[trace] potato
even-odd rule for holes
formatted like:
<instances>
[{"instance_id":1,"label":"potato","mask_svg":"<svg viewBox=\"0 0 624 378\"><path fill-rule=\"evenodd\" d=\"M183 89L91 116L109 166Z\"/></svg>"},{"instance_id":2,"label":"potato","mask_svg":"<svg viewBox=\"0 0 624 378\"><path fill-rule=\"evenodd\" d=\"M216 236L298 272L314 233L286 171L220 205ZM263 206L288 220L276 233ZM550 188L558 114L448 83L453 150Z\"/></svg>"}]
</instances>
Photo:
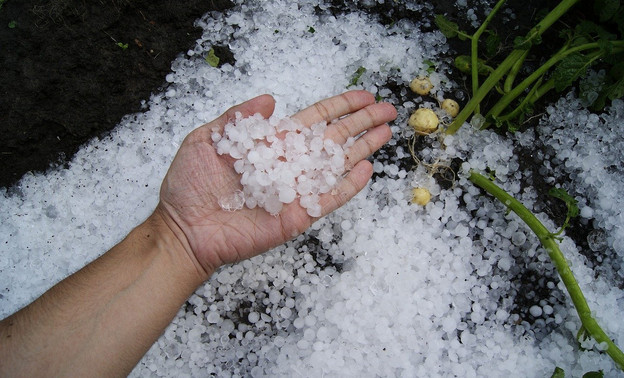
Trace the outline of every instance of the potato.
<instances>
[{"instance_id":1,"label":"potato","mask_svg":"<svg viewBox=\"0 0 624 378\"><path fill-rule=\"evenodd\" d=\"M420 76L411 81L410 84L410 89L416 93L420 95L428 95L431 90L433 86L429 78Z\"/></svg>"},{"instance_id":2,"label":"potato","mask_svg":"<svg viewBox=\"0 0 624 378\"><path fill-rule=\"evenodd\" d=\"M413 113L409 118L408 123L417 133L424 134L429 134L433 132L437 129L439 122L437 115L430 109L424 108L420 108Z\"/></svg>"},{"instance_id":3,"label":"potato","mask_svg":"<svg viewBox=\"0 0 624 378\"><path fill-rule=\"evenodd\" d=\"M430 201L431 197L431 195L428 189L420 187L412 189L412 196L411 203L413 204L417 204L423 206L424 206Z\"/></svg>"},{"instance_id":4,"label":"potato","mask_svg":"<svg viewBox=\"0 0 624 378\"><path fill-rule=\"evenodd\" d=\"M459 112L459 104L454 100L450 99L446 99L441 103L441 108L451 117L456 117Z\"/></svg>"}]
</instances>

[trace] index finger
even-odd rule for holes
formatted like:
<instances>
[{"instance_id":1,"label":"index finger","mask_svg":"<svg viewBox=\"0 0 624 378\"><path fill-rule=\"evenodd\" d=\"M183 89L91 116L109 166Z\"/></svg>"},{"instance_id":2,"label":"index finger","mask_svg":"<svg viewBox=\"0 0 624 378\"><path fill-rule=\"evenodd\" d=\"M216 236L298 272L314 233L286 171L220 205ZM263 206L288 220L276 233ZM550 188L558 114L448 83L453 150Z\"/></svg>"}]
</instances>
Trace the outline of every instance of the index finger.
<instances>
[{"instance_id":1,"label":"index finger","mask_svg":"<svg viewBox=\"0 0 624 378\"><path fill-rule=\"evenodd\" d=\"M345 115L350 114L369 105L375 103L375 98L370 92L362 90L355 90L346 92L330 98L322 100L300 111L291 117L308 126L324 121L329 122Z\"/></svg>"}]
</instances>

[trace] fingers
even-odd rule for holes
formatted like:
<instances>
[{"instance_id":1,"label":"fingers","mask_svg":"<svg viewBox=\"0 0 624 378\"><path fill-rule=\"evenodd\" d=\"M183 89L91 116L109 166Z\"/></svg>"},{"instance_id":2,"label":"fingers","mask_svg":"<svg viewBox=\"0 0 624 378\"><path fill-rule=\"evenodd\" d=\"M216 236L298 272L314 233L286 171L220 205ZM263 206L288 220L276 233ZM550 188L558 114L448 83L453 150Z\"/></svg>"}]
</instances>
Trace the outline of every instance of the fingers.
<instances>
[{"instance_id":1,"label":"fingers","mask_svg":"<svg viewBox=\"0 0 624 378\"><path fill-rule=\"evenodd\" d=\"M343 116L354 112L367 106L375 103L375 97L369 92L361 90L347 92L327 99L322 100L302 110L292 117L309 126L323 121L328 122Z\"/></svg>"},{"instance_id":2,"label":"fingers","mask_svg":"<svg viewBox=\"0 0 624 378\"><path fill-rule=\"evenodd\" d=\"M390 103L374 103L363 108L353 113L330 124L325 134L325 138L331 139L340 144L344 144L349 137L354 137L367 130L373 127L384 124L393 120L397 117L397 111Z\"/></svg>"},{"instance_id":3,"label":"fingers","mask_svg":"<svg viewBox=\"0 0 624 378\"><path fill-rule=\"evenodd\" d=\"M333 211L342 206L364 188L371 177L373 172L372 164L368 161L362 160L355 165L345 178L341 180L335 189L330 192L323 194L320 198L321 212L323 216Z\"/></svg>"},{"instance_id":4,"label":"fingers","mask_svg":"<svg viewBox=\"0 0 624 378\"><path fill-rule=\"evenodd\" d=\"M345 162L345 171L349 171L360 161L371 155L389 141L392 136L390 128L387 124L383 124L370 129L365 133L346 151Z\"/></svg>"}]
</instances>

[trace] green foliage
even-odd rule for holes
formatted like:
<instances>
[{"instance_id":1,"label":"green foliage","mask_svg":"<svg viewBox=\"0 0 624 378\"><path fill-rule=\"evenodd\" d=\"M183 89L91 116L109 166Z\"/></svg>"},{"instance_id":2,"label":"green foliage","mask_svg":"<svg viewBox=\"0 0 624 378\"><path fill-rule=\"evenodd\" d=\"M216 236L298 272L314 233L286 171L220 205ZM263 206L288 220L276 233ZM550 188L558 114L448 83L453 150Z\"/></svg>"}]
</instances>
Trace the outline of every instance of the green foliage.
<instances>
[{"instance_id":1,"label":"green foliage","mask_svg":"<svg viewBox=\"0 0 624 378\"><path fill-rule=\"evenodd\" d=\"M485 55L489 57L495 56L498 51L501 44L501 39L498 34L493 32L489 30L486 31L487 35L487 36L485 40Z\"/></svg>"},{"instance_id":2,"label":"green foliage","mask_svg":"<svg viewBox=\"0 0 624 378\"><path fill-rule=\"evenodd\" d=\"M466 73L471 73L472 69L472 65L470 56L464 55L460 55L455 58L454 63L455 67L461 72ZM487 65L485 60L478 58L477 63L478 69L477 67L478 74L482 76L486 76L492 72L493 68Z\"/></svg>"},{"instance_id":3,"label":"green foliage","mask_svg":"<svg viewBox=\"0 0 624 378\"><path fill-rule=\"evenodd\" d=\"M598 16L600 22L604 22L609 20L616 14L620 7L620 0L596 0L594 3L594 11Z\"/></svg>"},{"instance_id":4,"label":"green foliage","mask_svg":"<svg viewBox=\"0 0 624 378\"><path fill-rule=\"evenodd\" d=\"M573 303L582 325L582 330L578 334L586 334L594 339L597 343L605 346L604 350L612 359L619 368L624 371L624 353L602 329L595 318L571 269L557 242L555 235L547 229L539 219L518 200L499 187L491 180L481 174L471 170L468 179L473 183L496 198L519 217L535 234L546 251L557 271ZM551 190L552 194L569 202L573 202L568 194L561 190ZM559 370L555 369L555 373L562 374ZM567 212L571 213L570 207Z\"/></svg>"},{"instance_id":5,"label":"green foliage","mask_svg":"<svg viewBox=\"0 0 624 378\"><path fill-rule=\"evenodd\" d=\"M604 372L601 370L597 371L594 371L585 373L583 376L583 378L603 378L604 376Z\"/></svg>"},{"instance_id":6,"label":"green foliage","mask_svg":"<svg viewBox=\"0 0 624 378\"><path fill-rule=\"evenodd\" d=\"M596 0L596 16L588 15L568 25L557 21L580 0L561 0L555 8L544 14L540 21L524 36L515 36L512 51L498 66L488 67L478 54L491 58L502 50L495 32L486 29L488 23L505 0L499 0L477 32L467 38L471 39L471 56L456 57L455 65L462 72L471 73L473 96L446 130L451 135L472 116L480 114L480 103L486 98L491 99L497 95L491 89L495 89L502 95L485 114L486 123L483 128L494 125L512 130L521 125L534 110L533 104L551 90L563 91L578 83L581 98L594 110L603 110L607 102L624 96L624 69L621 63L624 59L624 5L622 0ZM560 49L545 57L541 64L518 83L515 78L525 71L522 66L531 49L542 42L542 34L554 23L562 28L558 34L565 40ZM461 36L457 25L442 16L436 16L436 24L446 36ZM481 33L485 33L485 48L479 52L476 45ZM608 74L587 76L590 69L596 67ZM479 75L488 77L483 83L479 83Z\"/></svg>"},{"instance_id":7,"label":"green foliage","mask_svg":"<svg viewBox=\"0 0 624 378\"><path fill-rule=\"evenodd\" d=\"M127 43L118 42L115 44L123 50L125 50L129 47Z\"/></svg>"},{"instance_id":8,"label":"green foliage","mask_svg":"<svg viewBox=\"0 0 624 378\"><path fill-rule=\"evenodd\" d=\"M564 229L568 227L571 219L577 217L579 213L578 202L575 198L570 195L565 189L561 188L551 188L548 193L551 196L559 199L565 202L567 209L566 219L565 219L564 223L558 232L553 235L558 235L562 233Z\"/></svg>"},{"instance_id":9,"label":"green foliage","mask_svg":"<svg viewBox=\"0 0 624 378\"><path fill-rule=\"evenodd\" d=\"M601 369L600 371L593 371L585 373L582 377L585 378L602 378L604 377L604 373ZM565 373L563 369L559 367L556 367L552 375L551 374L551 378L565 378Z\"/></svg>"},{"instance_id":10,"label":"green foliage","mask_svg":"<svg viewBox=\"0 0 624 378\"><path fill-rule=\"evenodd\" d=\"M556 367L553 373L552 372L551 378L565 378L565 373L563 369L559 367Z\"/></svg>"},{"instance_id":11,"label":"green foliage","mask_svg":"<svg viewBox=\"0 0 624 378\"><path fill-rule=\"evenodd\" d=\"M347 87L347 88L357 85L362 75L366 72L366 68L361 66L356 70L356 71L352 77L348 86Z\"/></svg>"},{"instance_id":12,"label":"green foliage","mask_svg":"<svg viewBox=\"0 0 624 378\"><path fill-rule=\"evenodd\" d=\"M9 0L0 0L0 10L4 4L5 3Z\"/></svg>"},{"instance_id":13,"label":"green foliage","mask_svg":"<svg viewBox=\"0 0 624 378\"><path fill-rule=\"evenodd\" d=\"M529 50L532 46L538 45L542 43L542 38L538 27L536 30L532 30L527 36L518 36L514 38L514 49L521 50Z\"/></svg>"},{"instance_id":14,"label":"green foliage","mask_svg":"<svg viewBox=\"0 0 624 378\"><path fill-rule=\"evenodd\" d=\"M553 73L553 77L555 82L555 88L559 93L568 87L580 77L585 75L589 66L591 65L591 61L588 56L578 53L574 53L569 55L558 64Z\"/></svg>"},{"instance_id":15,"label":"green foliage","mask_svg":"<svg viewBox=\"0 0 624 378\"><path fill-rule=\"evenodd\" d=\"M444 15L439 14L435 16L434 21L436 25L444 35L448 38L453 38L457 36L461 40L465 40L469 38L466 33L459 30L458 24L447 19Z\"/></svg>"},{"instance_id":16,"label":"green foliage","mask_svg":"<svg viewBox=\"0 0 624 378\"><path fill-rule=\"evenodd\" d=\"M444 35L448 38L452 38L456 36L459 29L458 24L450 21L443 15L439 14L435 16L434 21L436 25Z\"/></svg>"},{"instance_id":17,"label":"green foliage","mask_svg":"<svg viewBox=\"0 0 624 378\"><path fill-rule=\"evenodd\" d=\"M211 48L208 52L205 58L206 63L213 67L217 67L219 63L220 59L215 53L214 48Z\"/></svg>"},{"instance_id":18,"label":"green foliage","mask_svg":"<svg viewBox=\"0 0 624 378\"><path fill-rule=\"evenodd\" d=\"M8 23L8 27L12 29L16 27L17 26L17 22L14 20L13 20Z\"/></svg>"},{"instance_id":19,"label":"green foliage","mask_svg":"<svg viewBox=\"0 0 624 378\"><path fill-rule=\"evenodd\" d=\"M428 74L430 74L436 71L436 69L437 65L433 61L426 59L424 61L423 59L423 64L425 64L426 68L427 69L425 69Z\"/></svg>"},{"instance_id":20,"label":"green foliage","mask_svg":"<svg viewBox=\"0 0 624 378\"><path fill-rule=\"evenodd\" d=\"M313 27L309 27L308 32L313 33L315 33L315 29Z\"/></svg>"}]
</instances>

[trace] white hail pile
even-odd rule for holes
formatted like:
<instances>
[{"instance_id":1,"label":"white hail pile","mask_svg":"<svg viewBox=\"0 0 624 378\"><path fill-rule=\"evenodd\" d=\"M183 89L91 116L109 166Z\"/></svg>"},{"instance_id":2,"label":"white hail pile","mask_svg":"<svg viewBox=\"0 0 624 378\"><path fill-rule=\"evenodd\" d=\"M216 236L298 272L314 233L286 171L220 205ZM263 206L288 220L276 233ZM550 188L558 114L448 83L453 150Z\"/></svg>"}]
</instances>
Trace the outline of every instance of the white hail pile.
<instances>
[{"instance_id":1,"label":"white hail pile","mask_svg":"<svg viewBox=\"0 0 624 378\"><path fill-rule=\"evenodd\" d=\"M212 138L220 155L226 154L235 159L234 168L241 177L242 191L231 193L219 200L221 207L227 210L238 210L245 206L252 209L258 206L275 216L280 212L284 204L289 204L298 198L300 204L311 217L321 216L320 195L330 192L338 182L344 172L345 160L345 149L351 146L355 139L349 138L344 146L324 137L328 122L321 122L307 127L295 119L271 117L267 120L259 114L245 118L237 112L235 121L225 125L222 136L218 131L213 131Z\"/></svg>"},{"instance_id":2,"label":"white hail pile","mask_svg":"<svg viewBox=\"0 0 624 378\"><path fill-rule=\"evenodd\" d=\"M534 210L552 231L557 228L538 207L536 191L521 184L531 170L522 171L513 150L542 139L552 145L553 153L543 157L544 172L560 179L561 168L570 173L584 216L607 233L604 254L621 266L622 256L609 251L617 246L623 222L618 216L619 198L604 189L610 184L615 194L624 188L624 174L609 146L621 142L622 106L617 104L585 130L590 115L571 98L553 106L538 138L529 132L505 140L488 131L476 132L465 126L453 137L430 136L429 147L417 152L422 162L441 168L455 158L464 160L454 188L439 187L424 164L414 171L404 171L401 161L412 158L396 142L410 135L405 125L418 100L401 105L389 147L372 161L378 177L347 205L315 223L307 233L258 257L223 268L195 292L133 372L132 376L404 376L500 376L545 377L560 365L570 377L601 368L607 377L619 374L611 361L595 348L580 351L574 339L580 323L538 241L517 217L473 186L464 177L469 168L494 172L504 188ZM448 48L441 33L421 33L419 24L404 19L386 28L364 13L332 15L324 2L312 1L239 1L236 8L224 14L208 14L197 23L206 31L195 47L173 63L169 89L150 98L143 113L126 117L109 138L93 141L77 154L69 168L24 178L17 189L0 197L0 317L17 310L58 281L106 251L149 214L156 204L159 185L183 137L195 127L213 119L230 106L264 92L275 95L280 118L322 99L345 90L358 67L366 67L359 86L398 104L404 99L391 97L383 85L390 80L407 85L413 77L424 72L424 58L441 64L433 79L439 98L457 88L442 75L446 66L438 55ZM624 345L624 296L611 280L618 273L608 264L596 278L572 240L564 236L561 246L600 324L619 345ZM215 44L228 45L237 62L213 69L202 58ZM409 206L409 194L413 186L427 187L434 197L425 207ZM515 308L514 299L525 293L525 308ZM523 280L533 282L529 288L519 285ZM606 141L595 144L594 134ZM583 156L592 157L588 167Z\"/></svg>"}]
</instances>

